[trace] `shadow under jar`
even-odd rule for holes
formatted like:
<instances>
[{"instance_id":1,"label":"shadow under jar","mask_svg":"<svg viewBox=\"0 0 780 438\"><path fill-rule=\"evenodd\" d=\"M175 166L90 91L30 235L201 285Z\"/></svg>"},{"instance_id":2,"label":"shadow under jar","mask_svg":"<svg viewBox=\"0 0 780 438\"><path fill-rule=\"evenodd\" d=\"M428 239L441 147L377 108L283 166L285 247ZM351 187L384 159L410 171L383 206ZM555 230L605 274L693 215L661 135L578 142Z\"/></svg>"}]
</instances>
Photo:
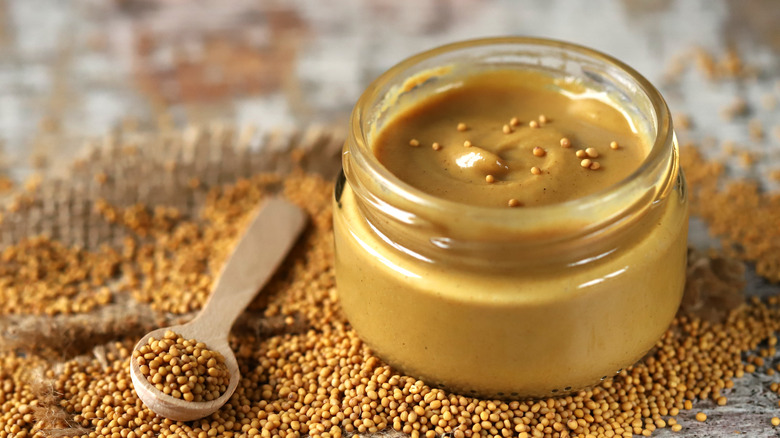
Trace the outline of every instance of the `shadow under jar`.
<instances>
[{"instance_id":1,"label":"shadow under jar","mask_svg":"<svg viewBox=\"0 0 780 438\"><path fill-rule=\"evenodd\" d=\"M451 44L411 57L387 71L368 87L352 112L350 133L343 152L343 173L335 192L334 221L337 285L341 304L353 328L381 358L398 370L462 394L509 398L550 396L590 386L639 360L660 338L675 315L681 299L685 277L688 218L684 179L678 164L678 149L668 108L657 90L634 70L609 56L572 44L531 38L495 38ZM464 78L498 69L536 72L579 87L620 110L647 145L647 153L635 169L618 182L581 197L555 203L514 208L474 205L432 195L401 180L378 161L374 148L377 137L402 110L460 85Z\"/></svg>"}]
</instances>

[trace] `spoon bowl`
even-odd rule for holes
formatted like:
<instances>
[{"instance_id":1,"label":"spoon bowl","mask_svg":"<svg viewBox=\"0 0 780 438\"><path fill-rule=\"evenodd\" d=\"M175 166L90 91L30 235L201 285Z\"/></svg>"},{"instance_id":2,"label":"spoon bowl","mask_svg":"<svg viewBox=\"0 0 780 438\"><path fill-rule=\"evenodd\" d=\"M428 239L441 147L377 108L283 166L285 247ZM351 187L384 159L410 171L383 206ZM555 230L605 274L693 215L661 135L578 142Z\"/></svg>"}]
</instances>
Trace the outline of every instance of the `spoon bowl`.
<instances>
[{"instance_id":1,"label":"spoon bowl","mask_svg":"<svg viewBox=\"0 0 780 438\"><path fill-rule=\"evenodd\" d=\"M230 377L227 389L219 398L209 401L200 402L188 401L163 393L150 383L142 373L136 361L131 358L130 371L132 381L137 393L143 402L153 411L157 414L175 421L190 421L205 417L215 412L228 401L236 389L240 378L240 373L234 352L230 347L226 339L209 339L202 326L198 324L189 323L155 330L146 334L136 345L133 349L137 350L147 343L150 338L162 339L167 331L172 331L187 339L195 339L206 344L208 349L219 352L224 358Z\"/></svg>"}]
</instances>

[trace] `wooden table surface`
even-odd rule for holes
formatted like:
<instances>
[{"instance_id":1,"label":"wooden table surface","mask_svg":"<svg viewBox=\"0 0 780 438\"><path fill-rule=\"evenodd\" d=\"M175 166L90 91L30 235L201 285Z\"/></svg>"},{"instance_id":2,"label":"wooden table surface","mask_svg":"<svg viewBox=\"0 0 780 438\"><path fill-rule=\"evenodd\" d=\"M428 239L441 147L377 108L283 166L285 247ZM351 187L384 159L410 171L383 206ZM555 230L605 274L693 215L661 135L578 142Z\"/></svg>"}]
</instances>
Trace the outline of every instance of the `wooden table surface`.
<instances>
[{"instance_id":1,"label":"wooden table surface","mask_svg":"<svg viewBox=\"0 0 780 438\"><path fill-rule=\"evenodd\" d=\"M718 154L728 141L740 149L761 154L762 159L752 167L730 166L734 176L747 175L760 179L768 189L780 190L780 185L767 178L769 170L780 168L780 0L592 0L588 1L432 0L399 1L393 0L264 1L236 0L163 1L143 0L0 0L0 144L3 150L0 170L21 181L33 172L55 173L77 155L84 144L121 125L138 125L141 129L219 120L265 131L319 124L345 124L353 103L371 80L393 64L418 51L456 40L499 35L528 35L568 40L606 52L633 66L660 88L681 125L684 118L691 120L691 129L677 129L681 141L708 142L707 155ZM768 389L770 376L740 379L725 408L702 402L696 409L708 413L708 423L693 425L692 413L681 414L681 423L692 425L685 436L735 436L767 437L780 435L769 423L769 417L780 415L777 396ZM713 244L697 221L693 223L692 242L699 247ZM780 288L752 281L751 293L778 293ZM736 117L725 119L723 112L743 101ZM681 436L665 429L654 436ZM729 49L738 54L741 64L728 57ZM757 136L756 127L763 127L764 136Z\"/></svg>"}]
</instances>

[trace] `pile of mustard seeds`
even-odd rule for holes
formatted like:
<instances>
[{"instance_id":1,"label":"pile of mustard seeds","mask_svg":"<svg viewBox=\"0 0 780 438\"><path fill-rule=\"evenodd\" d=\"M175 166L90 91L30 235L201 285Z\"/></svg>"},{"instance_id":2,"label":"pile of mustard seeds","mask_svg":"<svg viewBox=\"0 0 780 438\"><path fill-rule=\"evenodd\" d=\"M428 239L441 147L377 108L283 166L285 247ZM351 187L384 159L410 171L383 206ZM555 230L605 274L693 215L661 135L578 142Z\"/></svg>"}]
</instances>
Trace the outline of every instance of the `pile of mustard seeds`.
<instances>
[{"instance_id":1,"label":"pile of mustard seeds","mask_svg":"<svg viewBox=\"0 0 780 438\"><path fill-rule=\"evenodd\" d=\"M682 150L681 159L687 180L694 189L690 191L690 199L691 213L703 219L707 224L711 233L721 239L725 254L731 257L754 263L756 271L761 276L774 283L780 282L780 205L780 193L767 193L760 190L757 181L739 180L726 181L724 164L720 162L706 160L696 147L690 146Z\"/></svg>"},{"instance_id":2,"label":"pile of mustard seeds","mask_svg":"<svg viewBox=\"0 0 780 438\"><path fill-rule=\"evenodd\" d=\"M224 194L218 190L213 190L206 201L201 224L194 218L183 218L179 210L158 206L152 210L141 204L122 209L98 201L94 208L110 223L126 227L131 234L124 239L119 265L121 270L121 288L141 303L148 303L153 310L182 314L200 309L208 298L212 285L212 272L217 272L229 254L250 213L265 194L263 189L278 182L278 175L262 175L251 181L238 182L235 187L226 188ZM224 205L226 199L231 200L229 206Z\"/></svg>"},{"instance_id":3,"label":"pile of mustard seeds","mask_svg":"<svg viewBox=\"0 0 780 438\"><path fill-rule=\"evenodd\" d=\"M331 209L333 185L319 176L297 172L285 177L265 174L211 190L199 218L185 218L175 210L159 207L151 210L141 205L122 209L101 202L97 207L106 221L123 226L128 231L121 250L91 252L39 238L6 248L0 281L15 281L14 293L6 291L0 314L65 314L56 298L66 285L84 296L88 306L72 308L68 312L89 312L109 304L89 294L114 286L109 302L123 296L143 303L156 312L185 313L202 307L214 277L257 204L279 184L285 196L306 210L310 217L309 228L268 287L249 308L263 313L264 318L282 321L282 326L272 335L262 336L251 330L234 330L230 338L242 377L236 391L224 407L205 419L184 423L160 418L145 407L134 392L128 370L135 340L118 333L114 342L97 346L93 355L52 359L33 344L25 351L0 347L0 438L60 436L135 438L169 437L256 436L271 438L314 436L326 437L393 432L412 437L582 437L649 436L659 429L685 430L676 420L681 411L693 409L695 400L711 400L719 405L728 404L729 391L745 373L769 372L780 326L780 298L736 300L731 311L716 318L701 318L694 313L679 316L649 354L642 361L596 387L565 396L533 401L486 400L454 394L401 374L381 362L359 338L340 312L334 278ZM714 255L696 254L696 268L689 269L689 282L695 290L694 305L716 284L723 292L741 297L738 263ZM61 260L59 273L40 267L51 260ZM38 307L5 304L6 300L38 302ZM723 277L712 270L727 270L738 274ZM34 284L37 295L21 296ZM110 264L97 269L105 258Z\"/></svg>"},{"instance_id":4,"label":"pile of mustard seeds","mask_svg":"<svg viewBox=\"0 0 780 438\"><path fill-rule=\"evenodd\" d=\"M217 351L209 350L205 344L194 339L186 339L173 331L167 330L162 339L149 338L146 344L133 351L132 356L146 380L164 394L191 402L205 402L217 399L225 393L230 381L230 375L223 356Z\"/></svg>"},{"instance_id":5,"label":"pile of mustard seeds","mask_svg":"<svg viewBox=\"0 0 780 438\"><path fill-rule=\"evenodd\" d=\"M99 306L107 304L111 299L111 292L104 286L117 274L121 257L115 250L107 247L93 253L76 247L66 247L59 242L39 237L33 237L15 245L4 248L0 255L0 314L26 314L43 315L87 313Z\"/></svg>"}]
</instances>

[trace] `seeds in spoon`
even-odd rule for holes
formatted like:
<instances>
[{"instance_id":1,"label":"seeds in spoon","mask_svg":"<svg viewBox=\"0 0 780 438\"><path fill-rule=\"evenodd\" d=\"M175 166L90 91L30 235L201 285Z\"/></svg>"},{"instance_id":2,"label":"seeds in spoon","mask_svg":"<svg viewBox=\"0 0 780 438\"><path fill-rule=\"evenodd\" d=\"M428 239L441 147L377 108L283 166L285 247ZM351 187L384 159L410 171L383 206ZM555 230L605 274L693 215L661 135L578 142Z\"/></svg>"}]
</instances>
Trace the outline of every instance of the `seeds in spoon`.
<instances>
[{"instance_id":1,"label":"seeds in spoon","mask_svg":"<svg viewBox=\"0 0 780 438\"><path fill-rule=\"evenodd\" d=\"M202 402L216 400L226 391L230 380L230 375L223 356L218 352L208 349L205 344L193 339L188 340L168 329L162 339L149 338L146 344L133 352L133 359L148 382L164 393L186 401Z\"/></svg>"}]
</instances>

